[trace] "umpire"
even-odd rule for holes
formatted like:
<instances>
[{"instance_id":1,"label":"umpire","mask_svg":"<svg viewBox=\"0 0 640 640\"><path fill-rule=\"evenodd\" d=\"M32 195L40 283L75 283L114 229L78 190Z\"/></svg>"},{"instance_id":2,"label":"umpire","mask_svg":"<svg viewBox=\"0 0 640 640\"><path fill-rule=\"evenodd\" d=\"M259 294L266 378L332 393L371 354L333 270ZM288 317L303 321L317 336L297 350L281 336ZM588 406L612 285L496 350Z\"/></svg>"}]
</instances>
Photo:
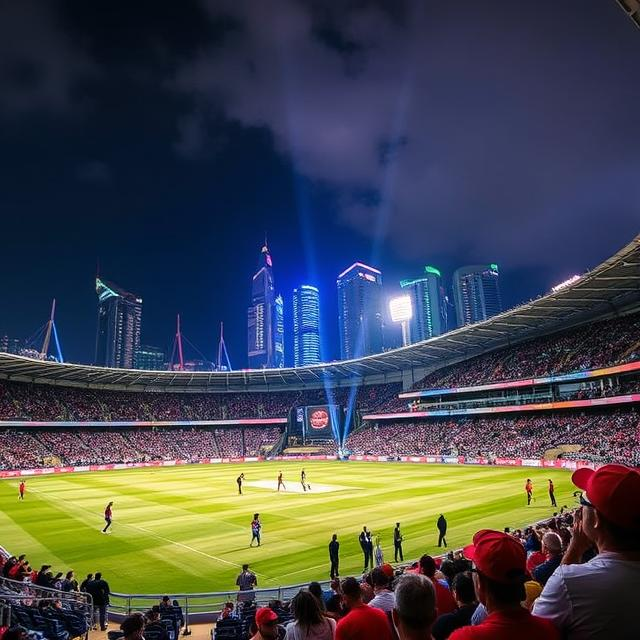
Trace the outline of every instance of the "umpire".
<instances>
[{"instance_id":1,"label":"umpire","mask_svg":"<svg viewBox=\"0 0 640 640\"><path fill-rule=\"evenodd\" d=\"M331 566L330 570L330 574L331 580L339 576L339 543L337 540L337 534L333 534L331 542L329 544L329 554Z\"/></svg>"},{"instance_id":2,"label":"umpire","mask_svg":"<svg viewBox=\"0 0 640 640\"><path fill-rule=\"evenodd\" d=\"M447 530L447 522L443 514L440 514L437 523L437 527L439 531L438 547L442 547L443 543L446 548L447 546L446 538L445 538Z\"/></svg>"}]
</instances>

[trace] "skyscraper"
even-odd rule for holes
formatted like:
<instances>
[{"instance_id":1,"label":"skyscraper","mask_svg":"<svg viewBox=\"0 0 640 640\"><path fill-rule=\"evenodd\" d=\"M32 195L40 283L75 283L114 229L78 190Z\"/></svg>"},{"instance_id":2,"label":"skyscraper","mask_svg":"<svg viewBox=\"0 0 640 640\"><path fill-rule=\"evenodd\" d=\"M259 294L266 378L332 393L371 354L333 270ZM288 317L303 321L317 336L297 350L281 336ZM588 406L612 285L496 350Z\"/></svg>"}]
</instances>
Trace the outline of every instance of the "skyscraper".
<instances>
[{"instance_id":1,"label":"skyscraper","mask_svg":"<svg viewBox=\"0 0 640 640\"><path fill-rule=\"evenodd\" d=\"M339 323L341 358L348 359L383 351L382 275L379 270L357 261L340 274L337 279Z\"/></svg>"},{"instance_id":2,"label":"skyscraper","mask_svg":"<svg viewBox=\"0 0 640 640\"><path fill-rule=\"evenodd\" d=\"M400 282L401 286L412 298L413 316L409 323L411 343L421 341L444 333L448 330L447 308L444 290L442 285L441 274L439 270L431 266L425 266L423 276L413 279L405 279Z\"/></svg>"},{"instance_id":3,"label":"skyscraper","mask_svg":"<svg viewBox=\"0 0 640 640\"><path fill-rule=\"evenodd\" d=\"M136 351L135 360L135 368L142 370L163 370L166 368L165 359L165 354L163 350L157 347L148 345L141 345L139 349Z\"/></svg>"},{"instance_id":4,"label":"skyscraper","mask_svg":"<svg viewBox=\"0 0 640 640\"><path fill-rule=\"evenodd\" d=\"M142 299L120 288L114 284L96 277L96 292L98 296L98 322L96 342L95 365L118 368L135 368L135 355L140 347Z\"/></svg>"},{"instance_id":5,"label":"skyscraper","mask_svg":"<svg viewBox=\"0 0 640 640\"><path fill-rule=\"evenodd\" d=\"M320 347L320 311L319 292L316 287L309 285L301 285L293 290L293 318L294 340L294 367L321 363Z\"/></svg>"},{"instance_id":6,"label":"skyscraper","mask_svg":"<svg viewBox=\"0 0 640 640\"><path fill-rule=\"evenodd\" d=\"M250 368L279 368L284 367L284 333L283 300L281 295L275 295L272 259L265 241L261 254L259 268L253 277L251 305L248 309L248 359Z\"/></svg>"},{"instance_id":7,"label":"skyscraper","mask_svg":"<svg viewBox=\"0 0 640 640\"><path fill-rule=\"evenodd\" d=\"M460 327L485 320L501 312L502 306L499 285L499 273L497 263L487 265L476 265L461 267L454 272L453 281L453 291L458 323Z\"/></svg>"}]
</instances>

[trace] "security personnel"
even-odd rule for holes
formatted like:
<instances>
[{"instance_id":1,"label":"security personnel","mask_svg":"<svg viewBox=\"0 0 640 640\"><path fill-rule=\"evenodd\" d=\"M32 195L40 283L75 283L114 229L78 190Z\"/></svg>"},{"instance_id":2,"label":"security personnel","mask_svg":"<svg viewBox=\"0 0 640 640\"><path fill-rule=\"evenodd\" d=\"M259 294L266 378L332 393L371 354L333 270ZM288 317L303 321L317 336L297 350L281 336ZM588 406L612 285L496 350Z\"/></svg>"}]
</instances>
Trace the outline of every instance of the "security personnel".
<instances>
[{"instance_id":1,"label":"security personnel","mask_svg":"<svg viewBox=\"0 0 640 640\"><path fill-rule=\"evenodd\" d=\"M394 554L395 562L398 562L398 556L400 557L400 561L403 562L403 554L402 545L403 537L400 530L400 524L401 523L397 522L393 532Z\"/></svg>"}]
</instances>

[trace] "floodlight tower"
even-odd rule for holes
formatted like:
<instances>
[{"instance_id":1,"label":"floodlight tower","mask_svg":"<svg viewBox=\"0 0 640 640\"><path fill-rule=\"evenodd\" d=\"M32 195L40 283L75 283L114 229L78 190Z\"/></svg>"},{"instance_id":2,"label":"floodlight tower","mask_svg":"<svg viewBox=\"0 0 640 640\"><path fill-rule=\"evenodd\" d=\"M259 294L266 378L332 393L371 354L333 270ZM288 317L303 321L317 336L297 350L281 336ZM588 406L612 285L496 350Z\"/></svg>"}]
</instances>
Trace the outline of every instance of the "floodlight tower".
<instances>
[{"instance_id":1,"label":"floodlight tower","mask_svg":"<svg viewBox=\"0 0 640 640\"><path fill-rule=\"evenodd\" d=\"M409 327L409 323L413 316L411 296L407 295L403 295L389 299L389 307L391 318L393 322L400 323L402 331L402 338L403 346L408 346L411 342Z\"/></svg>"}]
</instances>

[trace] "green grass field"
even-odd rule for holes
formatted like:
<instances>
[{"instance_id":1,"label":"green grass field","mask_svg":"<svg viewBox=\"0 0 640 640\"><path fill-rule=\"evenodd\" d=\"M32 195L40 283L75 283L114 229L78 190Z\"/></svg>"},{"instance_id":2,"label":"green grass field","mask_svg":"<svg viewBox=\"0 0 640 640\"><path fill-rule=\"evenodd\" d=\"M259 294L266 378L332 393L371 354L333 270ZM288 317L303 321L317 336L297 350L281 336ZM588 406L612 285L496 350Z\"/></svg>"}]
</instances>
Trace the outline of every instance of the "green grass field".
<instances>
[{"instance_id":1,"label":"green grass field","mask_svg":"<svg viewBox=\"0 0 640 640\"><path fill-rule=\"evenodd\" d=\"M54 570L75 569L77 577L101 569L114 591L129 593L199 592L232 589L241 564L247 561L258 575L259 586L275 586L328 578L329 568L327 546L332 533L337 533L341 544L341 576L362 571L362 555L356 537L364 524L380 537L386 560L393 559L392 530L396 520L403 524L405 560L437 552L436 518L442 511L449 521L449 547L467 545L476 529L521 526L553 514L545 487L548 476L554 478L558 505L574 503L569 473L560 470L358 462L316 462L304 464L312 490L302 494L299 482L300 462L234 465L208 465L34 477L28 479L26 501L17 501L18 479L0 480L0 544L15 554L26 553L31 565L52 564ZM263 525L263 546L248 549L252 513L260 512ZM112 535L100 534L104 505L114 500L114 518ZM527 477L533 478L537 502L527 507L523 486ZM275 482L278 470L282 468L289 493L276 493ZM242 470L246 476L245 495L238 497L235 479Z\"/></svg>"}]
</instances>

